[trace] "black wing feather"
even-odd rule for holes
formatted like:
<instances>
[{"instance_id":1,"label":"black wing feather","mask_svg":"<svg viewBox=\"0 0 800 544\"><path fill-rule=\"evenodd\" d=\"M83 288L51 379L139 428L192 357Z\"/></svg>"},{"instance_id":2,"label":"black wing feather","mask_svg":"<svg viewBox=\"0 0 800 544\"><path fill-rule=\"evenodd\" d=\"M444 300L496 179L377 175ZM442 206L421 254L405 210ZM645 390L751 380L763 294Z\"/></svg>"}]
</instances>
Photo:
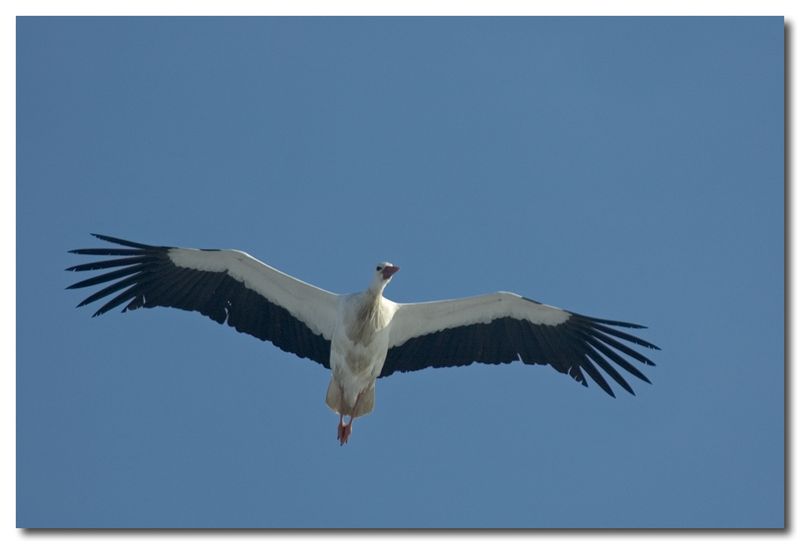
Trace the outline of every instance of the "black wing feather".
<instances>
[{"instance_id":1,"label":"black wing feather","mask_svg":"<svg viewBox=\"0 0 800 544\"><path fill-rule=\"evenodd\" d=\"M98 270L114 269L70 285L67 289L77 289L110 283L83 300L78 306L83 306L112 295L93 315L98 316L122 305L122 312L141 308L169 307L198 312L221 324L225 323L239 331L273 343L281 349L313 360L329 368L330 341L312 331L301 321L295 318L284 308L271 302L224 272L210 272L175 266L167 253L172 247L147 245L109 236L94 234L97 238L123 247L77 249L70 252L79 255L95 255L123 257L72 266L66 270L80 272Z\"/></svg>"}]
</instances>

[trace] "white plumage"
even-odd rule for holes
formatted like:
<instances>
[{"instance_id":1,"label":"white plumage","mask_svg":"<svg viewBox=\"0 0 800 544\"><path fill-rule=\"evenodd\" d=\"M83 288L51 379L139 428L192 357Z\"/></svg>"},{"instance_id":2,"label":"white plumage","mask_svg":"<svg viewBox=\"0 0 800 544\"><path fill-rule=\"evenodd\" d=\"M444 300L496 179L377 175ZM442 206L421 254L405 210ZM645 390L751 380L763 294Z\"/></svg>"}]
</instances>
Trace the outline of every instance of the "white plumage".
<instances>
[{"instance_id":1,"label":"white plumage","mask_svg":"<svg viewBox=\"0 0 800 544\"><path fill-rule=\"evenodd\" d=\"M600 370L629 392L633 391L616 366L645 381L649 381L627 358L652 366L652 361L623 342L659 349L652 344L618 328L643 328L631 323L593 318L537 302L513 293L501 292L460 299L399 305L383 296L384 290L399 268L387 262L377 264L370 286L361 293L338 295L301 281L271 267L239 250L201 250L147 245L101 235L93 235L118 247L71 250L75 254L118 257L69 267L71 271L116 269L74 284L69 289L111 283L83 300L80 306L111 296L93 315L97 316L121 305L124 311L147 307L163 306L195 311L303 357L309 358L332 370L325 402L339 415L338 438L342 445L349 439L353 419L371 412L375 403L375 380L398 371L465 365L474 362L505 363L517 360L530 364L547 364L587 386L586 374L611 396L615 395Z\"/></svg>"}]
</instances>

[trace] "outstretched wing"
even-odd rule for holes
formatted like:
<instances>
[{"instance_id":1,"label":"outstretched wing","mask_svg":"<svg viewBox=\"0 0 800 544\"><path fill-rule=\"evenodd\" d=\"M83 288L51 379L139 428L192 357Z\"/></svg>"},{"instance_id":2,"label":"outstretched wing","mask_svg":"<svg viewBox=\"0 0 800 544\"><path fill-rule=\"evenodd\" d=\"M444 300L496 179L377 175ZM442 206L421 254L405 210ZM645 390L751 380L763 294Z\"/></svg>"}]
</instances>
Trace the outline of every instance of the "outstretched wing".
<instances>
[{"instance_id":1,"label":"outstretched wing","mask_svg":"<svg viewBox=\"0 0 800 544\"><path fill-rule=\"evenodd\" d=\"M124 311L161 306L197 311L221 324L226 323L239 331L273 343L281 349L311 359L329 367L330 343L336 319L338 296L285 274L238 250L205 250L146 245L103 235L94 234L97 238L117 245L117 247L71 250L74 254L112 257L104 260L77 265L66 269L77 272L113 269L69 286L69 290L109 284L81 301L79 307L111 296L93 315L99 315L121 305Z\"/></svg>"},{"instance_id":2,"label":"outstretched wing","mask_svg":"<svg viewBox=\"0 0 800 544\"><path fill-rule=\"evenodd\" d=\"M621 341L653 349L660 349L654 345L619 329L644 327L630 323L593 318L539 303L512 293L500 292L493 294L454 300L409 304L398 304L391 326L389 349L381 376L433 367L463 366L476 362L499 364L519 360L528 364L549 364L560 372L567 374L587 386L586 374L612 397L614 393L599 369L633 395L633 390L614 365L649 383L647 378L625 356L651 366L652 361Z\"/></svg>"}]
</instances>

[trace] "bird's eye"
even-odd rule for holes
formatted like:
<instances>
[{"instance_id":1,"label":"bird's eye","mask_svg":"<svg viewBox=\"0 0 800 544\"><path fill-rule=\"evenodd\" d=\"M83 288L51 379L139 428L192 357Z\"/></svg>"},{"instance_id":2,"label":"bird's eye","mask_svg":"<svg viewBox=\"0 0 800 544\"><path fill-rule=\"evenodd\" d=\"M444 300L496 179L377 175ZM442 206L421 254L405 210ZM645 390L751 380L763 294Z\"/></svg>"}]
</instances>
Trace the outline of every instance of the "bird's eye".
<instances>
[{"instance_id":1,"label":"bird's eye","mask_svg":"<svg viewBox=\"0 0 800 544\"><path fill-rule=\"evenodd\" d=\"M376 267L376 271L381 271L382 269L382 265L381 267L380 265Z\"/></svg>"}]
</instances>

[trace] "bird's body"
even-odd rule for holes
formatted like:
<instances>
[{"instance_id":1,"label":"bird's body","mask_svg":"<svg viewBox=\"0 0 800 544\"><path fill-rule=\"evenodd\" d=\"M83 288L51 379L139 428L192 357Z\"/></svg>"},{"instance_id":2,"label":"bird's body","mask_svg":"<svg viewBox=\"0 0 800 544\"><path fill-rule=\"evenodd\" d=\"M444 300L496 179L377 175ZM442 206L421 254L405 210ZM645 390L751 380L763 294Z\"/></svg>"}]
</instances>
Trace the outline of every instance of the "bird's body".
<instances>
[{"instance_id":1,"label":"bird's body","mask_svg":"<svg viewBox=\"0 0 800 544\"><path fill-rule=\"evenodd\" d=\"M382 263L377 266L374 280L364 292L341 296L338 307L337 318L331 344L330 366L332 375L326 396L327 405L340 415L339 438L341 443L347 442L354 419L372 412L375 399L375 382L381 373L389 347L390 327L397 305L383 297L383 289L399 269L390 263ZM350 422L344 426L342 419L344 415L350 416Z\"/></svg>"},{"instance_id":2,"label":"bird's body","mask_svg":"<svg viewBox=\"0 0 800 544\"><path fill-rule=\"evenodd\" d=\"M401 305L383 297L383 291L399 268L387 262L378 264L369 287L361 293L337 295L293 278L238 250L204 250L145 245L100 235L94 235L121 247L72 250L78 254L122 257L74 266L67 270L82 271L117 268L69 286L79 288L112 282L84 300L79 306L113 295L94 315L124 304L123 311L147 307L164 306L196 311L298 355L312 359L331 369L331 378L326 395L326 404L339 415L338 439L343 445L349 438L353 420L373 411L376 380L398 371L411 371L429 367L461 366L474 362L505 363L517 360L530 364L548 364L587 386L584 372L611 396L615 395L598 368L632 394L633 390L611 363L644 380L648 379L623 356L651 365L652 361L619 340L650 348L659 348L618 328L642 328L635 324L588 317L505 292L459 299Z\"/></svg>"},{"instance_id":3,"label":"bird's body","mask_svg":"<svg viewBox=\"0 0 800 544\"><path fill-rule=\"evenodd\" d=\"M342 389L336 402L330 401L328 406L341 413L357 417L371 411L372 402L367 406L362 397L358 413L353 412L358 395L363 391L372 388L381 371L388 350L389 336L389 325L393 312L382 296L366 292L343 297L341 304L342 310L331 342L331 355L332 389Z\"/></svg>"}]
</instances>

